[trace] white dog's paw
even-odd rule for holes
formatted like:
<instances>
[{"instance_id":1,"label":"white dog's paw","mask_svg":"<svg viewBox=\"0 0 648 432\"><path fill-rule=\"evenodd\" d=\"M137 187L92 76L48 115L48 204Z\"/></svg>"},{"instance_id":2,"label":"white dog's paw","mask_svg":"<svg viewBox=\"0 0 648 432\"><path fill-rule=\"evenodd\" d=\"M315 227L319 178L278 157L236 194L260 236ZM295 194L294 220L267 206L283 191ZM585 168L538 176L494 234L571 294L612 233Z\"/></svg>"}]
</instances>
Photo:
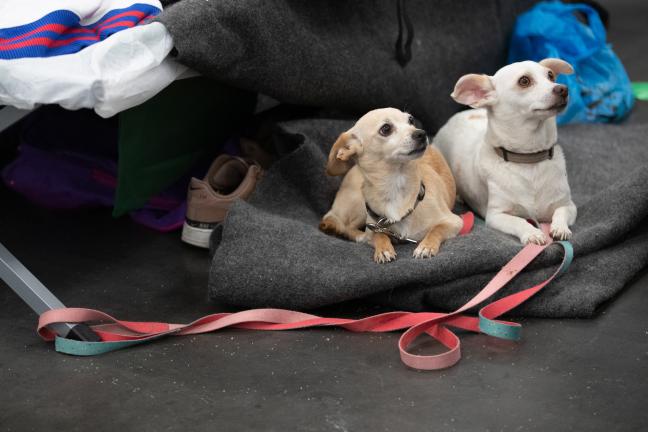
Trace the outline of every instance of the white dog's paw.
<instances>
[{"instance_id":1,"label":"white dog's paw","mask_svg":"<svg viewBox=\"0 0 648 432\"><path fill-rule=\"evenodd\" d=\"M417 259L422 258L429 258L435 256L438 252L438 248L423 244L419 244L416 248L413 253L413 257Z\"/></svg>"},{"instance_id":2,"label":"white dog's paw","mask_svg":"<svg viewBox=\"0 0 648 432\"><path fill-rule=\"evenodd\" d=\"M393 261L396 257L396 252L393 250L375 250L374 253L374 261L381 264Z\"/></svg>"},{"instance_id":3,"label":"white dog's paw","mask_svg":"<svg viewBox=\"0 0 648 432\"><path fill-rule=\"evenodd\" d=\"M558 223L552 223L550 231L552 237L557 240L568 240L572 237L572 232L566 224Z\"/></svg>"},{"instance_id":4,"label":"white dog's paw","mask_svg":"<svg viewBox=\"0 0 648 432\"><path fill-rule=\"evenodd\" d=\"M535 228L532 228L522 236L521 240L523 244L530 244L543 245L547 243L547 239L543 232L539 229Z\"/></svg>"}]
</instances>

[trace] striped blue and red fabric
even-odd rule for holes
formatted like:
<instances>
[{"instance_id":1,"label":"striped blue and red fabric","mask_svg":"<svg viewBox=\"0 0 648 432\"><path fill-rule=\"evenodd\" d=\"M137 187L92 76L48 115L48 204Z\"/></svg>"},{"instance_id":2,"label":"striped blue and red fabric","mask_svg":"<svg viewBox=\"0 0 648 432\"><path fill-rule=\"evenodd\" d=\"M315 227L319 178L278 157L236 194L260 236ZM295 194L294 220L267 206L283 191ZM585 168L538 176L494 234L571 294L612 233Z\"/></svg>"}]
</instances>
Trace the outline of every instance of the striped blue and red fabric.
<instances>
[{"instance_id":1,"label":"striped blue and red fabric","mask_svg":"<svg viewBox=\"0 0 648 432\"><path fill-rule=\"evenodd\" d=\"M0 28L0 59L9 60L30 57L48 57L75 53L90 45L94 44L117 32L148 22L154 17L161 12L161 8L149 3L134 3L128 6L114 9L106 8L105 2L101 2L103 7L98 11L102 16L96 17L97 10L90 18L93 22L87 23L88 17L79 16L78 11L63 9L54 10L33 21L12 27ZM51 1L52 10L60 3L56 1ZM123 0L114 3L124 5ZM28 5L30 0L23 0Z\"/></svg>"}]
</instances>

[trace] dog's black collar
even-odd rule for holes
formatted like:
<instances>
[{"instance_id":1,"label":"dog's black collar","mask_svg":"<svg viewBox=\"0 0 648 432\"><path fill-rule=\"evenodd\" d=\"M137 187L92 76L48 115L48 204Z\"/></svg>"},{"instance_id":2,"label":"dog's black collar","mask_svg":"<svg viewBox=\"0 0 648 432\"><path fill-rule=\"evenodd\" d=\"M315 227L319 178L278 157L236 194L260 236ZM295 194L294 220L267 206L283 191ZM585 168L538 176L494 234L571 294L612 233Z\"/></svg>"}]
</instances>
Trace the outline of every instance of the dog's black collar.
<instances>
[{"instance_id":1,"label":"dog's black collar","mask_svg":"<svg viewBox=\"0 0 648 432\"><path fill-rule=\"evenodd\" d=\"M384 233L392 237L402 241L408 241L414 243L417 241L406 238L401 238L388 228L397 223L402 221L411 215L420 202L424 199L426 191L424 184L421 181L419 191L414 204L400 219L396 220L387 219L387 217L378 215L369 205L365 200L365 205L367 212L377 223L367 223L366 227L374 232Z\"/></svg>"}]
</instances>

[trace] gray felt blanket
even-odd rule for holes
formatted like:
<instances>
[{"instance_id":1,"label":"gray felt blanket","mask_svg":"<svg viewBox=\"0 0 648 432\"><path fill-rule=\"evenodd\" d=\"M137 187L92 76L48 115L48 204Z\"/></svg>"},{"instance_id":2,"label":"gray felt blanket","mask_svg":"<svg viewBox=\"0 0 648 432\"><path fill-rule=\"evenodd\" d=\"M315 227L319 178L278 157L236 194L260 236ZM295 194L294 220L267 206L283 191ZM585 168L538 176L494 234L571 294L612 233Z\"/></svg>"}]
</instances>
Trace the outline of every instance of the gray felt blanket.
<instances>
[{"instance_id":1,"label":"gray felt blanket","mask_svg":"<svg viewBox=\"0 0 648 432\"><path fill-rule=\"evenodd\" d=\"M494 73L506 59L507 41L516 15L533 4L533 0L307 0L162 0L166 7L159 18L173 35L176 59L204 75L233 86L269 95L282 102L306 106L325 107L360 112L382 106L394 106L406 109L423 122L433 134L458 107L448 96L458 77L469 72Z\"/></svg>"},{"instance_id":2,"label":"gray felt blanket","mask_svg":"<svg viewBox=\"0 0 648 432\"><path fill-rule=\"evenodd\" d=\"M328 151L337 135L349 127L349 122L337 120L301 120L283 124L279 139L301 140L301 145L274 165L263 179L249 202L237 201L222 227L212 238L213 255L209 281L210 296L217 301L244 307L278 307L308 309L361 298L398 309L417 310L449 310L458 307L475 294L522 247L516 239L478 224L471 234L446 241L437 257L417 261L410 256L414 246L398 245L396 262L380 265L373 262L371 247L328 236L318 230L318 221L331 205L340 180L325 176L324 167ZM548 317L583 317L592 315L598 306L618 293L630 279L648 263L648 141L648 127L644 125L585 125L564 127L559 130L559 140L565 150L573 195L579 214L573 229L575 260L568 273L516 310L517 314ZM561 247L553 246L537 259L528 270L505 289L503 295L518 291L548 277L561 259Z\"/></svg>"}]
</instances>

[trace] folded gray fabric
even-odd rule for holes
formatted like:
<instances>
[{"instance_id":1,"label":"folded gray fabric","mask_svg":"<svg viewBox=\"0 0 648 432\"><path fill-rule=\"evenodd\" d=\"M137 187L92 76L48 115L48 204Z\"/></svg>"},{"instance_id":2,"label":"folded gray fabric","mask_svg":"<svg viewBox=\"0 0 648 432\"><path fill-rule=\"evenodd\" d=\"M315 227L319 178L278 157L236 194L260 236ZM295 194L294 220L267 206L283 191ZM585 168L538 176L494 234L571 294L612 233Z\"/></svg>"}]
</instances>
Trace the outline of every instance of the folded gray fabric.
<instances>
[{"instance_id":1,"label":"folded gray fabric","mask_svg":"<svg viewBox=\"0 0 648 432\"><path fill-rule=\"evenodd\" d=\"M425 123L431 134L459 107L448 96L457 78L468 72L493 73L505 62L508 37L516 15L530 6L533 0L353 0L313 0L305 1L283 0L167 0L159 18L172 34L178 61L209 77L234 86L270 95L281 102L364 112L379 106L392 106L410 111Z\"/></svg>"},{"instance_id":2,"label":"folded gray fabric","mask_svg":"<svg viewBox=\"0 0 648 432\"><path fill-rule=\"evenodd\" d=\"M382 265L372 262L372 247L328 236L318 231L318 221L331 205L340 180L325 176L324 167L328 151L338 134L350 126L350 122L327 120L301 120L282 125L283 133L276 139L301 140L302 145L274 165L263 179L249 202L236 202L222 228L212 239L213 256L209 281L210 296L217 301L247 307L278 307L306 309L362 298L399 309L418 310L450 310L458 307L480 290L521 247L517 239L477 224L471 234L446 241L437 257L418 261L411 257L413 245L397 245L397 261ZM601 303L611 298L648 263L648 231L645 227L648 214L648 125L585 125L564 127L559 130L559 140L565 150L573 195L579 214L573 229L575 260L567 274L554 282L515 312L529 316L580 317L591 315ZM548 277L555 269L561 258L560 246L552 246L502 292L503 296L526 288Z\"/></svg>"}]
</instances>

